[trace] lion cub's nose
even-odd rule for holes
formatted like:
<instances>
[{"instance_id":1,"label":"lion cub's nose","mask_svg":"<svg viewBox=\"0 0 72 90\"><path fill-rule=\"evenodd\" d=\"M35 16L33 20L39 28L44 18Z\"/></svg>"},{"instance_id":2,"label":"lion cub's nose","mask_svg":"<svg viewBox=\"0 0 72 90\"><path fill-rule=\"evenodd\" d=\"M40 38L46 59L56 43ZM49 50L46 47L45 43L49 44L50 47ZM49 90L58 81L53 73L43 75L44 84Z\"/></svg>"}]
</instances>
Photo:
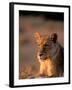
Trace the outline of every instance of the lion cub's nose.
<instances>
[{"instance_id":1,"label":"lion cub's nose","mask_svg":"<svg viewBox=\"0 0 72 90\"><path fill-rule=\"evenodd\" d=\"M44 55L42 54L38 55L40 56Z\"/></svg>"}]
</instances>

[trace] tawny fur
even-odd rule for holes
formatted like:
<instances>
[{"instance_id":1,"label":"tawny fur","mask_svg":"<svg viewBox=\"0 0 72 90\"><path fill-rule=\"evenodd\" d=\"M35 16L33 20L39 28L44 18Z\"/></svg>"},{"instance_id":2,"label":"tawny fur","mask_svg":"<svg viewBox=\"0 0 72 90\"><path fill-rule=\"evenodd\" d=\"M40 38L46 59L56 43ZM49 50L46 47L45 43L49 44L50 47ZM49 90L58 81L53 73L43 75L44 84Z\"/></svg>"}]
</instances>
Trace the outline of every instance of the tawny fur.
<instances>
[{"instance_id":1,"label":"tawny fur","mask_svg":"<svg viewBox=\"0 0 72 90\"><path fill-rule=\"evenodd\" d=\"M61 65L59 66L58 63L54 63L51 57L50 57L45 60L41 60L39 54L39 50L38 50L37 55L38 60L40 64L40 68L39 73L41 76L54 77L58 77L63 76L63 70L61 69L57 69L61 67ZM39 33L35 33L35 37L38 45L39 46L38 49L40 49L42 49L44 44L46 40L46 39L42 37ZM59 55L57 59L61 57ZM60 53L60 52L59 51L59 53Z\"/></svg>"}]
</instances>

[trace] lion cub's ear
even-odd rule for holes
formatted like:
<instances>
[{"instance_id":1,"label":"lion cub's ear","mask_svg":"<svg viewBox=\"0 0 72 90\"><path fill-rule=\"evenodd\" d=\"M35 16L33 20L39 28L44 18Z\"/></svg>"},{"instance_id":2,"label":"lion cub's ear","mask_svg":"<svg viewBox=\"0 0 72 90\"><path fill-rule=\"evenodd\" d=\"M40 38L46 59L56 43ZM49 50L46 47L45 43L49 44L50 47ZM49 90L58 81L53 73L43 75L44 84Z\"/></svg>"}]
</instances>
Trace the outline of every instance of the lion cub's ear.
<instances>
[{"instance_id":1,"label":"lion cub's ear","mask_svg":"<svg viewBox=\"0 0 72 90\"><path fill-rule=\"evenodd\" d=\"M43 39L42 35L38 32L37 31L34 35L35 38L38 45L41 45L43 41Z\"/></svg>"}]
</instances>

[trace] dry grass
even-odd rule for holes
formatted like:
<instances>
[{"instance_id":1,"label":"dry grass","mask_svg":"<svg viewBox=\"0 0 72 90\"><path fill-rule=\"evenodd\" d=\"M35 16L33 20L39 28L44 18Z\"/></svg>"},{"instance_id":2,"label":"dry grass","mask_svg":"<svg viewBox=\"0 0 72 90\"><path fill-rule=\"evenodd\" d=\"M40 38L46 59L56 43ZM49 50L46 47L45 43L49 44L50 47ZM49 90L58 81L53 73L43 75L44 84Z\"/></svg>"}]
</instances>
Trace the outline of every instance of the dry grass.
<instances>
[{"instance_id":1,"label":"dry grass","mask_svg":"<svg viewBox=\"0 0 72 90\"><path fill-rule=\"evenodd\" d=\"M24 68L20 69L20 72L19 79L26 79L37 78L38 77L38 73L35 67L36 66L31 65L33 66L26 67L26 65Z\"/></svg>"}]
</instances>

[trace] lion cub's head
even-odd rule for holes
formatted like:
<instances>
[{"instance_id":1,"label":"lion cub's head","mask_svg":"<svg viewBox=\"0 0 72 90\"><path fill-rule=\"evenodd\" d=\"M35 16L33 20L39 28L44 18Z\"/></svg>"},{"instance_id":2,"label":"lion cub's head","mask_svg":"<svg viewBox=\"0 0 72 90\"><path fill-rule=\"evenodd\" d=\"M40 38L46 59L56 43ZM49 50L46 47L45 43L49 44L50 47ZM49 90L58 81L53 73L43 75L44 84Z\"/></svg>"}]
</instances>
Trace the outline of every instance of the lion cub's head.
<instances>
[{"instance_id":1,"label":"lion cub's head","mask_svg":"<svg viewBox=\"0 0 72 90\"><path fill-rule=\"evenodd\" d=\"M47 60L45 59L50 58L54 56L56 52L57 48L57 44L56 46L57 42L57 34L55 33L51 34L53 35L47 36L42 36L40 33L36 32L35 35L36 40L38 47L38 53L39 59L43 60Z\"/></svg>"}]
</instances>

